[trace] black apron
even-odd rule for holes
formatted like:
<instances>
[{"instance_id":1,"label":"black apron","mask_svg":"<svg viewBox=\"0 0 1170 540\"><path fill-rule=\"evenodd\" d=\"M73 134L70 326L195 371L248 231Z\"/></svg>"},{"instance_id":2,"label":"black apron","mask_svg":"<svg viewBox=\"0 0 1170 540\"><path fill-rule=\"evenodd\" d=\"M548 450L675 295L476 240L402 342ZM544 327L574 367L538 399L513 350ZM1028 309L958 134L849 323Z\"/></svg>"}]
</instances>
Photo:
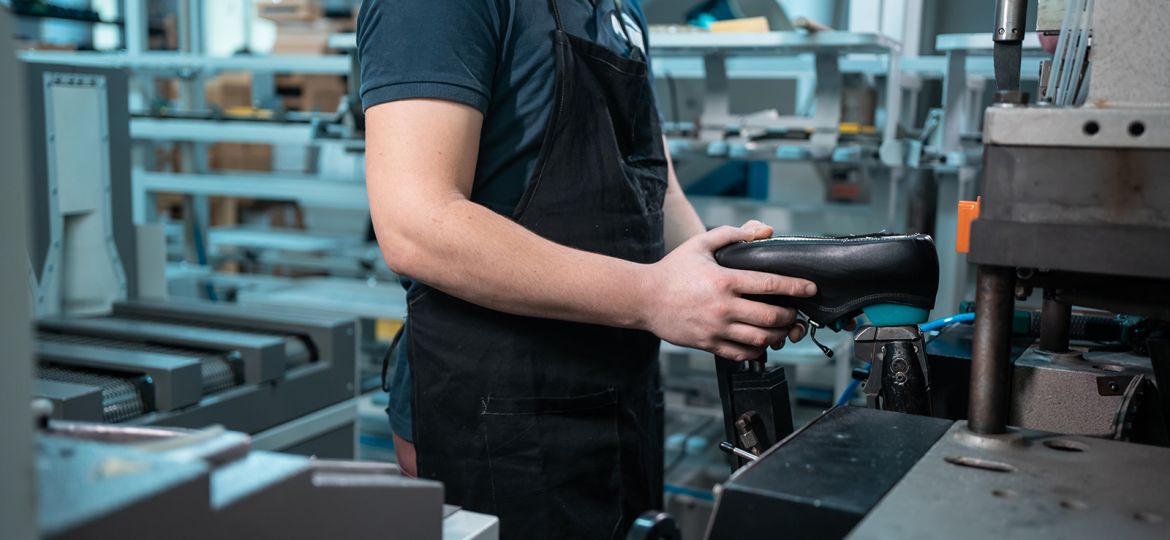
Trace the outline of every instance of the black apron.
<instances>
[{"instance_id":1,"label":"black apron","mask_svg":"<svg viewBox=\"0 0 1170 540\"><path fill-rule=\"evenodd\" d=\"M421 284L410 291L407 342L413 378L413 426L419 476L443 481L447 502L500 517L502 538L620 538L640 512L662 507L662 401L657 360L659 340L648 332L504 314L472 304ZM549 2L555 20L556 94L533 177L512 218L521 225L558 244L642 263L657 262L664 254L662 205L667 183L667 170L658 117L644 60L625 58L602 46L565 33L555 0Z\"/></svg>"}]
</instances>

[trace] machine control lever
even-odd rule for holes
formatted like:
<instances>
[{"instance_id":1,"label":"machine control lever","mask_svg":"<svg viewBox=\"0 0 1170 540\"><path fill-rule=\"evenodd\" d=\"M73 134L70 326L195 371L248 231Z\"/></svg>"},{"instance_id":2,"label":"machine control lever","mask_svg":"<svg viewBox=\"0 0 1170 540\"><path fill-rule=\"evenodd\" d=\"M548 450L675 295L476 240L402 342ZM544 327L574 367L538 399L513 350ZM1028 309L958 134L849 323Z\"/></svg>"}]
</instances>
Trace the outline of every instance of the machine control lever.
<instances>
[{"instance_id":1,"label":"machine control lever","mask_svg":"<svg viewBox=\"0 0 1170 540\"><path fill-rule=\"evenodd\" d=\"M716 357L716 373L723 410L725 438L729 445L739 448L735 443L747 449L742 451L754 457L791 434L793 430L788 388L784 369L780 366L767 367L763 357L751 361L741 362ZM733 469L746 464L747 458L737 452L731 452L736 457L733 461Z\"/></svg>"},{"instance_id":2,"label":"machine control lever","mask_svg":"<svg viewBox=\"0 0 1170 540\"><path fill-rule=\"evenodd\" d=\"M719 444L719 448L723 451L748 461L753 462L759 460L759 456L752 454L752 453L737 447L726 441L724 441Z\"/></svg>"}]
</instances>

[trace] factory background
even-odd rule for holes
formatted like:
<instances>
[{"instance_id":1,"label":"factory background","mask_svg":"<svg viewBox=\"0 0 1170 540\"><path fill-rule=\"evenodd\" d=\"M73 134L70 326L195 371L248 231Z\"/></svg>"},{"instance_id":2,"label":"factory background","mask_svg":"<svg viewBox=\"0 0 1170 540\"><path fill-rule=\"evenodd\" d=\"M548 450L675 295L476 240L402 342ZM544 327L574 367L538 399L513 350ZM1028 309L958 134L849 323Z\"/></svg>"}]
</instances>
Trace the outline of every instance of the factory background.
<instances>
[{"instance_id":1,"label":"factory background","mask_svg":"<svg viewBox=\"0 0 1170 540\"><path fill-rule=\"evenodd\" d=\"M253 453L216 486L233 486L210 504L195 489L141 510L145 527L208 515L205 533L355 536L381 528L361 521L377 513L402 525L399 538L497 538L500 524L493 516L444 507L437 482L394 483L384 360L407 312L406 292L376 245L366 193L364 129L354 31L360 2L329 0L0 0L0 116L10 120L4 138L4 294L3 424L11 440L28 442L44 431L63 438L164 447L165 428L183 428L191 462L168 469L176 478L158 478L157 494L180 493L193 478L213 478L229 455ZM906 443L922 453L956 420L967 420L973 348L976 314L978 292L1000 282L984 281L979 265L1011 266L1012 361L1011 426L1124 442L1157 470L1125 496L1154 503L1129 509L1122 536L1167 533L1169 491L1149 484L1167 478L1166 398L1156 387L1170 375L1162 323L1167 317L1166 246L1136 254L1167 239L1167 188L1146 186L1139 195L1105 195L1107 211L1086 210L1057 236L1117 226L1140 228L1142 236L1087 233L1086 241L1118 248L1037 265L983 255L990 244L970 232L991 189L987 173L1024 174L986 156L985 110L1008 98L996 95L995 2L932 0L644 0L657 104L680 182L707 227L763 220L779 234L850 235L882 231L931 235L938 253L938 286L930 321L958 314L963 322L922 328L915 341L931 358L934 424L906 425L935 439ZM718 537L717 502L728 476L726 396L710 354L663 343L660 356L666 397L664 506L686 538ZM51 437L35 446L3 444L2 522L6 538L99 537L124 530L140 502L131 487L97 482L52 499L42 495L84 473L82 464L41 456L69 445ZM783 366L785 406L797 430L830 410L879 409L884 400L860 388L877 337L827 331L768 354L767 366ZM1039 30L1055 36L1067 22L1064 0L1027 3L1017 101L1047 97L1054 56L1040 47ZM1118 120L1126 153L1128 175L1166 173L1167 98L1144 82L1154 115ZM864 496L841 503L842 537L858 524L882 527ZM1074 368L1050 359L1052 346L1067 354L1070 339L1103 346ZM267 531L255 522L325 507L341 509L326 524L295 516ZM318 481L332 474L369 488L323 494ZM1135 79L1155 70L1161 42L1129 67ZM1152 10L1146 28L1170 19L1158 2L1134 0L1125 9ZM1046 156L1035 169L1078 178L1072 163ZM1081 106L1091 83L1077 72L1066 105ZM1120 276L1109 291L1086 286L1084 275ZM1064 322L1062 335L1042 334L1041 315ZM1108 512L1073 495L1051 503ZM106 488L117 495L106 505L81 504ZM183 459L154 449L149 468ZM995 144L1031 146L1011 140L1002 124ZM993 241L1005 243L1015 230L1003 226ZM866 537L898 537L876 527ZM1036 259L1052 251L1031 243ZM260 477L272 487L243 486ZM300 496L286 508L276 498Z\"/></svg>"}]
</instances>

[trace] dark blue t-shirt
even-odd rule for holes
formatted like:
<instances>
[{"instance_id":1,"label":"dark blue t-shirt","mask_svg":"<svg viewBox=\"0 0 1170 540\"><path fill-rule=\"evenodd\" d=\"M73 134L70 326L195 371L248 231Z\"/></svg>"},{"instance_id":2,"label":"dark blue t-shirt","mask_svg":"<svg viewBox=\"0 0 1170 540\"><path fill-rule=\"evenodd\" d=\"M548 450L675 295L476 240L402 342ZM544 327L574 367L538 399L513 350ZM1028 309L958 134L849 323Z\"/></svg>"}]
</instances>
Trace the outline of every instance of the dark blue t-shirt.
<instances>
[{"instance_id":1,"label":"dark blue t-shirt","mask_svg":"<svg viewBox=\"0 0 1170 540\"><path fill-rule=\"evenodd\" d=\"M547 0L363 0L357 26L357 48L361 71L361 95L365 109L389 101L416 98L442 99L466 104L480 110L484 116L471 199L497 212L510 216L523 194L534 169L553 100L555 73L552 34L556 26ZM648 51L646 22L637 0L557 0L566 31L629 57L635 47ZM389 405L392 428L399 436L411 441L410 382L405 334L398 349Z\"/></svg>"}]
</instances>

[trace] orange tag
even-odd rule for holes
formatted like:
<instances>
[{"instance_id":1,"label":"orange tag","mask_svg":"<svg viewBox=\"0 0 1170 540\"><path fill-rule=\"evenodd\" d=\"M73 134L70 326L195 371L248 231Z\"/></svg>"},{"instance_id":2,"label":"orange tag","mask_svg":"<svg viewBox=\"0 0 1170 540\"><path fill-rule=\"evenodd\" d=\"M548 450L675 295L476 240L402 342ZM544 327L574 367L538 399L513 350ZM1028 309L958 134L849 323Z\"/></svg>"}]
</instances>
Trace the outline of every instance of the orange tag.
<instances>
[{"instance_id":1,"label":"orange tag","mask_svg":"<svg viewBox=\"0 0 1170 540\"><path fill-rule=\"evenodd\" d=\"M979 218L980 212L981 197L977 197L976 201L958 201L958 213L956 237L956 251L960 253L969 253L970 239L971 223L975 220Z\"/></svg>"}]
</instances>

